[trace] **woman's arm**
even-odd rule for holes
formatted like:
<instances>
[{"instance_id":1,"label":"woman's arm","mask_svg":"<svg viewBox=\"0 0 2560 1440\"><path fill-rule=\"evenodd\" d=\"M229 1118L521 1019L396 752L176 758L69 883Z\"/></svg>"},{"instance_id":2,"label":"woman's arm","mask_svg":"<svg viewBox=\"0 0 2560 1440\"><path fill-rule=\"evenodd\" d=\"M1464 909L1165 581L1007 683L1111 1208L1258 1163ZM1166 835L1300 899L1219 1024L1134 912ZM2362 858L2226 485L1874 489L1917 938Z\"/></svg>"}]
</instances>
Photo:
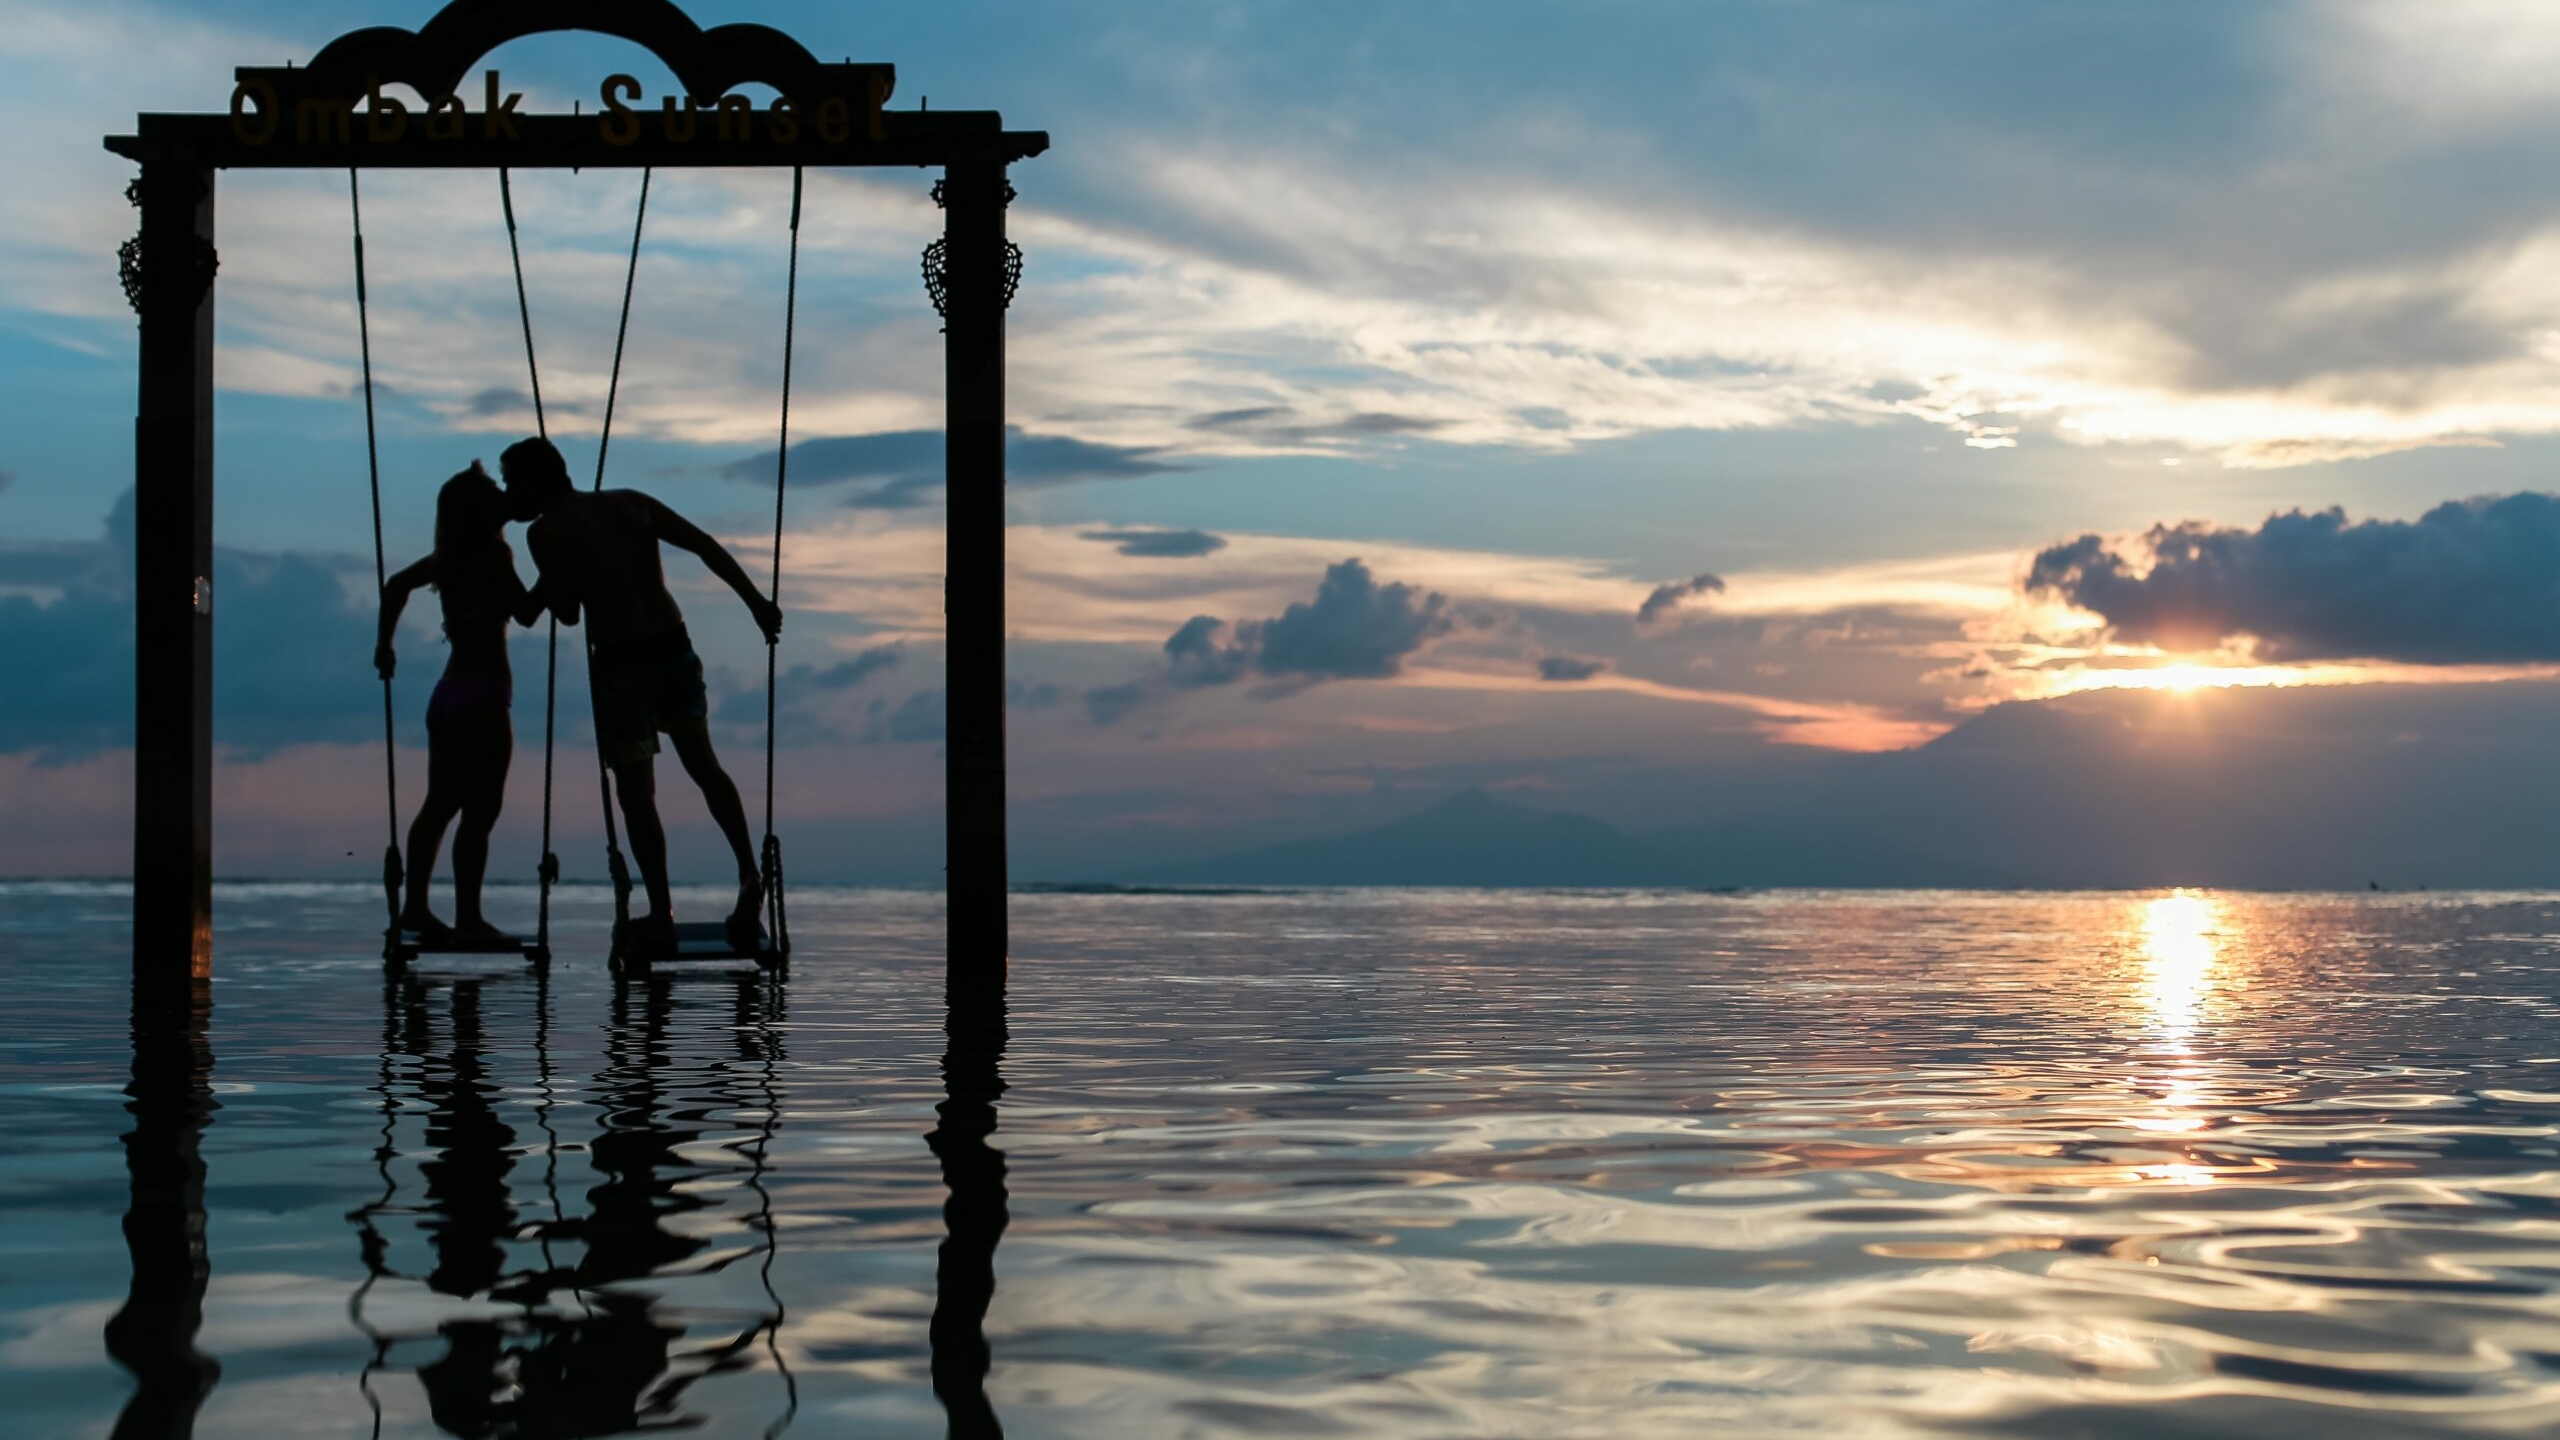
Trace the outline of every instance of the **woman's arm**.
<instances>
[{"instance_id":1,"label":"woman's arm","mask_svg":"<svg viewBox=\"0 0 2560 1440\"><path fill-rule=\"evenodd\" d=\"M508 608L511 617L519 624L529 628L538 622L546 604L546 598L541 591L539 577L535 590L527 591L511 563L507 566Z\"/></svg>"},{"instance_id":2,"label":"woman's arm","mask_svg":"<svg viewBox=\"0 0 2560 1440\"><path fill-rule=\"evenodd\" d=\"M374 663L381 678L389 680L397 669L392 640L410 595L418 588L434 581L434 558L432 554L391 575L383 584Z\"/></svg>"}]
</instances>

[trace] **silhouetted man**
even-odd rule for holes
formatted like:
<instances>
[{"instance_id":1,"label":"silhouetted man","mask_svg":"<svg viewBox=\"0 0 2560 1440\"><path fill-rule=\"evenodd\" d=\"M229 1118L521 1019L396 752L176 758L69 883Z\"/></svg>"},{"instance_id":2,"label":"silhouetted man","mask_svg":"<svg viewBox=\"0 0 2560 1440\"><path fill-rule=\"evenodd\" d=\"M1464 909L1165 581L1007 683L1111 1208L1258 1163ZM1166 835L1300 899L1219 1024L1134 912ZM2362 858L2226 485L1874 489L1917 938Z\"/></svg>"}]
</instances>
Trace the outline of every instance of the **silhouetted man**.
<instances>
[{"instance_id":1,"label":"silhouetted man","mask_svg":"<svg viewBox=\"0 0 2560 1440\"><path fill-rule=\"evenodd\" d=\"M587 615L595 725L600 754L617 781L633 856L646 888L651 913L634 923L631 939L641 949L673 946L664 831L654 803L654 762L661 732L668 737L736 857L740 887L737 907L727 920L732 944L753 949L764 893L740 795L711 748L703 667L692 646L680 608L665 585L659 549L662 542L693 553L742 598L770 643L777 638L783 615L716 540L650 496L627 490L578 491L556 447L536 437L503 451L500 465L513 513L530 522L528 548L540 572L539 590L563 623L576 624Z\"/></svg>"}]
</instances>

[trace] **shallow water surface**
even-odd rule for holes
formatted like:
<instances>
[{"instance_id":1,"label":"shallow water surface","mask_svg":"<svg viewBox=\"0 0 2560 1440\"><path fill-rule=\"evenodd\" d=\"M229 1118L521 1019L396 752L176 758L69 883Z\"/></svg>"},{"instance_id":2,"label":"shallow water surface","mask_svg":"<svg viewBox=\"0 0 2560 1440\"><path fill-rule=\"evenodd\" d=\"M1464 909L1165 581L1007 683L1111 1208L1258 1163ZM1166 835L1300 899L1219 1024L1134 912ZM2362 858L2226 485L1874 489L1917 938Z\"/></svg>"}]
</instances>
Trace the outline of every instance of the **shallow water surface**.
<instances>
[{"instance_id":1,"label":"shallow water surface","mask_svg":"<svg viewBox=\"0 0 2560 1440\"><path fill-rule=\"evenodd\" d=\"M2391 1436L2551 1433L2560 1420L2560 908L2553 897L1355 892L1018 897L1009 1036L944 1024L937 896L847 891L794 894L795 969L787 983L716 973L617 984L596 963L600 896L567 891L559 961L545 980L501 966L423 968L390 980L370 957L380 897L358 886L225 886L214 984L199 1005L132 1012L118 888L0 885L0 1398L11 1435L599 1436L681 1426L703 1435L1376 1436Z\"/></svg>"}]
</instances>

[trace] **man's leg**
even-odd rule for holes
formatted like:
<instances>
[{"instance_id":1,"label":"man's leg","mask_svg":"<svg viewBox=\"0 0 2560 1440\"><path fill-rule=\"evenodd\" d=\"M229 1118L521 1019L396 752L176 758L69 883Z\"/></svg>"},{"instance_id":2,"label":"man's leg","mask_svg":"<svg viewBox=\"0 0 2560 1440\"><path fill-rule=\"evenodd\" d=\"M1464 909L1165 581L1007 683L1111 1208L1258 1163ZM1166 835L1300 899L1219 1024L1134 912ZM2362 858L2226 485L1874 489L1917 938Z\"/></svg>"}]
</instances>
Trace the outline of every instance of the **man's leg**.
<instances>
[{"instance_id":1,"label":"man's leg","mask_svg":"<svg viewBox=\"0 0 2560 1440\"><path fill-rule=\"evenodd\" d=\"M756 855L739 791L716 757L707 732L687 730L669 736L685 771L701 790L711 816L731 846L736 861L740 883L740 900L731 918L734 925L755 919L762 907L763 889Z\"/></svg>"},{"instance_id":2,"label":"man's leg","mask_svg":"<svg viewBox=\"0 0 2560 1440\"><path fill-rule=\"evenodd\" d=\"M613 765L632 861L640 871L653 919L660 924L672 923L673 915L667 875L665 832L654 803L654 757L644 756L636 761Z\"/></svg>"}]
</instances>

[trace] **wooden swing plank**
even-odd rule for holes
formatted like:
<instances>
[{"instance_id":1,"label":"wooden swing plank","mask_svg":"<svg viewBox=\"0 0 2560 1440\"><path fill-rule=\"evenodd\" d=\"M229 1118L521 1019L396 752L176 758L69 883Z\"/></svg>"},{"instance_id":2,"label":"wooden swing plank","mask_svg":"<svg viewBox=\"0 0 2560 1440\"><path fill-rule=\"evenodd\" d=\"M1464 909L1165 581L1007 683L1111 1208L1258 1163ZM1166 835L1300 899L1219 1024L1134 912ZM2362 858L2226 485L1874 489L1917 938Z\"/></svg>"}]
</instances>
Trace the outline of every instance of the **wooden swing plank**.
<instances>
[{"instance_id":1,"label":"wooden swing plank","mask_svg":"<svg viewBox=\"0 0 2560 1440\"><path fill-rule=\"evenodd\" d=\"M431 956L513 956L537 963L548 960L548 949L538 942L504 934L497 939L471 940L452 935L430 937L420 931L401 929L386 932L385 960L395 962L405 962Z\"/></svg>"},{"instance_id":2,"label":"wooden swing plank","mask_svg":"<svg viewBox=\"0 0 2560 1440\"><path fill-rule=\"evenodd\" d=\"M787 962L787 954L774 947L769 938L760 933L757 947L743 950L730 943L725 921L695 922L678 921L674 926L675 942L672 948L651 947L645 950L629 946L617 937L612 959L616 964L634 969L646 969L655 964L713 961L751 961L764 969L777 969Z\"/></svg>"}]
</instances>

